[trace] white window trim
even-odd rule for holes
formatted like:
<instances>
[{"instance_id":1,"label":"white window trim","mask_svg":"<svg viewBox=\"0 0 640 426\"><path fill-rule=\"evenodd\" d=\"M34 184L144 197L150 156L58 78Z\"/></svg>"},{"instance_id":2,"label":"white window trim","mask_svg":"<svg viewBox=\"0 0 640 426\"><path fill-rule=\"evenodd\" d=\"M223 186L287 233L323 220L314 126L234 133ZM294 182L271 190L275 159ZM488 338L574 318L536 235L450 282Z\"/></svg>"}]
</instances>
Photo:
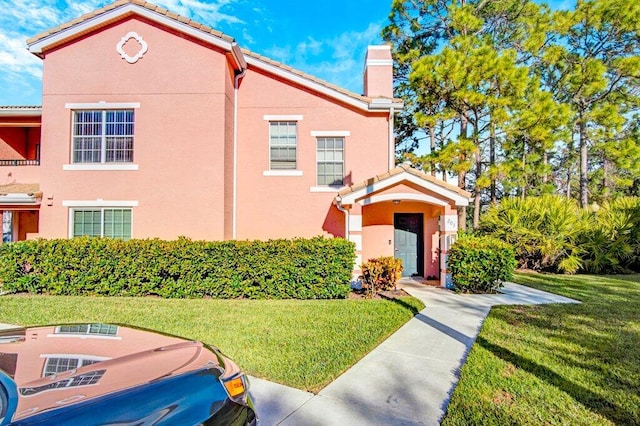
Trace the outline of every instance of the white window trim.
<instances>
[{"instance_id":1,"label":"white window trim","mask_svg":"<svg viewBox=\"0 0 640 426\"><path fill-rule=\"evenodd\" d=\"M310 192L315 193L335 193L339 192L343 187L344 189L344 185L336 186L338 185L334 186L314 186L310 187Z\"/></svg>"},{"instance_id":2,"label":"white window trim","mask_svg":"<svg viewBox=\"0 0 640 426\"><path fill-rule=\"evenodd\" d=\"M338 130L330 131L332 130L328 131L311 131L311 136L314 137L347 137L351 136L350 131Z\"/></svg>"},{"instance_id":3,"label":"white window trim","mask_svg":"<svg viewBox=\"0 0 640 426\"><path fill-rule=\"evenodd\" d=\"M65 109L80 110L87 109L85 110L100 109L135 109L140 108L140 102L118 103L113 103L104 101L100 101L96 103L65 103Z\"/></svg>"},{"instance_id":4,"label":"white window trim","mask_svg":"<svg viewBox=\"0 0 640 426\"><path fill-rule=\"evenodd\" d=\"M71 358L80 360L99 361L106 361L112 359L108 357L89 355L81 354L73 354L51 353L52 354L46 353L48 354L40 354L40 358L46 359L51 358Z\"/></svg>"},{"instance_id":5,"label":"white window trim","mask_svg":"<svg viewBox=\"0 0 640 426\"><path fill-rule=\"evenodd\" d=\"M139 170L139 165L135 163L121 163L123 164L115 163L75 163L73 164L63 164L62 169L66 171L135 171Z\"/></svg>"},{"instance_id":6,"label":"white window trim","mask_svg":"<svg viewBox=\"0 0 640 426\"><path fill-rule=\"evenodd\" d=\"M264 115L262 120L269 121L302 121L303 119L303 115Z\"/></svg>"},{"instance_id":7,"label":"white window trim","mask_svg":"<svg viewBox=\"0 0 640 426\"><path fill-rule=\"evenodd\" d=\"M137 200L120 200L106 201L102 199L95 200L62 200L62 207L98 207L102 208L121 207L138 207L139 203Z\"/></svg>"},{"instance_id":8,"label":"white window trim","mask_svg":"<svg viewBox=\"0 0 640 426\"><path fill-rule=\"evenodd\" d=\"M303 171L301 170L267 170L263 171L263 176L303 176Z\"/></svg>"},{"instance_id":9,"label":"white window trim","mask_svg":"<svg viewBox=\"0 0 640 426\"><path fill-rule=\"evenodd\" d=\"M46 336L48 338L69 338L90 339L94 339L115 340L122 340L122 336L111 336L101 335L79 334L57 334L51 333Z\"/></svg>"}]
</instances>

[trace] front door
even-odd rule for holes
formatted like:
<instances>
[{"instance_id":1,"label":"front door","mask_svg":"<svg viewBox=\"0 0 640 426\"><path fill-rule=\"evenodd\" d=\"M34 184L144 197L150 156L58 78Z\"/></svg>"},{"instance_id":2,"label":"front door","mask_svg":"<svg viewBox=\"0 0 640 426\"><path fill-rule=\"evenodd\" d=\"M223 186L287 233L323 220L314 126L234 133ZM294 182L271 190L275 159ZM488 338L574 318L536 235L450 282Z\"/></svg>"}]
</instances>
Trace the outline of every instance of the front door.
<instances>
[{"instance_id":1,"label":"front door","mask_svg":"<svg viewBox=\"0 0 640 426\"><path fill-rule=\"evenodd\" d=\"M415 213L394 213L394 228L395 258L401 259L403 264L403 271L402 276L423 275L423 214Z\"/></svg>"}]
</instances>

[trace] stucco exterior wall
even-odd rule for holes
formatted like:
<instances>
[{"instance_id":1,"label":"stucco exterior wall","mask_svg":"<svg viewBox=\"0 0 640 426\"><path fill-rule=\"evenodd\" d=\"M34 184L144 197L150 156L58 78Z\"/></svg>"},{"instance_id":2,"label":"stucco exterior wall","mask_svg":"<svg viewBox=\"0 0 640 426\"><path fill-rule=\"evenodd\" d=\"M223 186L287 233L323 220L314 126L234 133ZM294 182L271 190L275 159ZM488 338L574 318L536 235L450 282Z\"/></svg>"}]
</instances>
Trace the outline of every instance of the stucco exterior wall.
<instances>
[{"instance_id":1,"label":"stucco exterior wall","mask_svg":"<svg viewBox=\"0 0 640 426\"><path fill-rule=\"evenodd\" d=\"M133 207L133 238L156 237L170 239L181 235L209 240L222 239L224 235L225 140L229 133L225 115L228 108L227 71L226 59L223 53L136 17L115 24L58 49L48 52L44 60L43 95L41 188L45 198L53 196L53 206L42 206L40 217L41 238L68 237L69 209L61 204L66 200L114 200L137 201L139 207ZM61 165L70 164L72 110L64 106L68 103L140 103L135 113L134 162L140 169L131 171L89 171L63 170ZM134 64L126 63L115 50L121 37L133 30L148 43L148 52Z\"/></svg>"},{"instance_id":2,"label":"stucco exterior wall","mask_svg":"<svg viewBox=\"0 0 640 426\"><path fill-rule=\"evenodd\" d=\"M345 137L345 184L348 185L369 178L372 174L388 170L388 116L384 113L368 113L337 103L309 90L291 85L250 67L242 83L239 95L238 210L238 239L262 239L288 237L309 237L323 234L335 236L344 236L344 214L331 204L338 190L323 191L317 188L317 140L311 131L347 131L351 133ZM301 176L265 176L265 171L269 172L269 121L264 119L264 115L299 115L303 118L297 122L297 169Z\"/></svg>"}]
</instances>

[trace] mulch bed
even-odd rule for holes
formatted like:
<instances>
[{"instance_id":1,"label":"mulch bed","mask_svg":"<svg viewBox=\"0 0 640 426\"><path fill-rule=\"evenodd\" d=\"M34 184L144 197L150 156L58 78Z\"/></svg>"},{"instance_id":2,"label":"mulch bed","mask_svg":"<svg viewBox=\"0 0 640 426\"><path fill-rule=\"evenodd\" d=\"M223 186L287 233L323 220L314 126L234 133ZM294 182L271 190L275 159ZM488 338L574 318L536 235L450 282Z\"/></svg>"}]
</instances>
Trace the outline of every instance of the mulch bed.
<instances>
[{"instance_id":1,"label":"mulch bed","mask_svg":"<svg viewBox=\"0 0 640 426\"><path fill-rule=\"evenodd\" d=\"M354 300L370 298L371 299L396 299L409 296L403 289L391 290L379 292L371 297L368 297L366 289L356 290L355 289L351 291L347 299L354 299Z\"/></svg>"}]
</instances>

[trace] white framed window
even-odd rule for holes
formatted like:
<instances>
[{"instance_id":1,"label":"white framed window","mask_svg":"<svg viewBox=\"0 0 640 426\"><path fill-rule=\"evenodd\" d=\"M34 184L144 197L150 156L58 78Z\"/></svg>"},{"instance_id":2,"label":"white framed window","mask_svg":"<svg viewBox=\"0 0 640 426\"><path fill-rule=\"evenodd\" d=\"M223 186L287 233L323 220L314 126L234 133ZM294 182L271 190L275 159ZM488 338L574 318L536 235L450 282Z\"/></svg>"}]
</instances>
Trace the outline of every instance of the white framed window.
<instances>
[{"instance_id":1,"label":"white framed window","mask_svg":"<svg viewBox=\"0 0 640 426\"><path fill-rule=\"evenodd\" d=\"M269 141L270 161L270 170L297 170L297 121L270 121L270 137Z\"/></svg>"},{"instance_id":2,"label":"white framed window","mask_svg":"<svg viewBox=\"0 0 640 426\"><path fill-rule=\"evenodd\" d=\"M132 208L74 208L70 210L70 237L84 236L107 237L128 240L132 237Z\"/></svg>"},{"instance_id":3,"label":"white framed window","mask_svg":"<svg viewBox=\"0 0 640 426\"><path fill-rule=\"evenodd\" d=\"M42 377L46 377L56 375L56 374L75 369L100 362L105 359L101 358L76 356L48 356L46 359L43 371Z\"/></svg>"},{"instance_id":4,"label":"white framed window","mask_svg":"<svg viewBox=\"0 0 640 426\"><path fill-rule=\"evenodd\" d=\"M134 131L134 109L80 109L71 111L73 115L72 136L72 149L71 162L77 164L96 164L133 163Z\"/></svg>"},{"instance_id":5,"label":"white framed window","mask_svg":"<svg viewBox=\"0 0 640 426\"><path fill-rule=\"evenodd\" d=\"M324 137L317 137L317 185L322 186L343 186L344 182L344 153L345 137Z\"/></svg>"},{"instance_id":6,"label":"white framed window","mask_svg":"<svg viewBox=\"0 0 640 426\"><path fill-rule=\"evenodd\" d=\"M56 327L54 332L58 334L89 335L116 336L118 331L118 326L113 324L94 323L92 324L77 324L61 325Z\"/></svg>"}]
</instances>

